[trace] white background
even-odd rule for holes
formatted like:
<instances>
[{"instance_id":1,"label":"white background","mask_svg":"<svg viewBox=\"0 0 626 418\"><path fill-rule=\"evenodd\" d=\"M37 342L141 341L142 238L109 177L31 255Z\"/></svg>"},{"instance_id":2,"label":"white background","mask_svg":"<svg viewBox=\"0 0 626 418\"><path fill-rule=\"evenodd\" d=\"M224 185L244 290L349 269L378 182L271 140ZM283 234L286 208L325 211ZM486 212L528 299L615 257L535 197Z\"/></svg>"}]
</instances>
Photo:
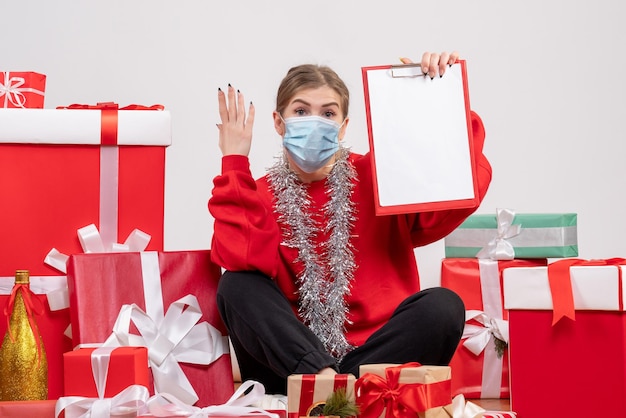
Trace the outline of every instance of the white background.
<instances>
[{"instance_id":1,"label":"white background","mask_svg":"<svg viewBox=\"0 0 626 418\"><path fill-rule=\"evenodd\" d=\"M589 258L625 257L626 222L623 206L626 142L624 123L626 111L625 7L617 0L529 0L525 1L481 0L416 1L342 0L303 2L290 1L132 0L85 1L71 0L0 0L0 70L34 70L48 75L45 107L106 101L151 105L159 102L171 111L173 122L173 145L167 150L165 240L166 251L209 248L213 222L206 207L214 176L220 171L220 154L217 144L217 89L231 83L255 103L257 114L251 158L254 176L261 175L279 149L280 141L272 126L271 114L279 81L292 65L308 62L330 65L344 78L352 94L347 140L355 152L368 150L360 67L397 63L402 55L418 60L424 50L458 50L467 61L471 107L482 116L487 132L485 151L494 168L493 183L478 213L493 213L498 206L522 212L578 212L580 257ZM416 251L424 287L438 284L443 245L443 240Z\"/></svg>"}]
</instances>

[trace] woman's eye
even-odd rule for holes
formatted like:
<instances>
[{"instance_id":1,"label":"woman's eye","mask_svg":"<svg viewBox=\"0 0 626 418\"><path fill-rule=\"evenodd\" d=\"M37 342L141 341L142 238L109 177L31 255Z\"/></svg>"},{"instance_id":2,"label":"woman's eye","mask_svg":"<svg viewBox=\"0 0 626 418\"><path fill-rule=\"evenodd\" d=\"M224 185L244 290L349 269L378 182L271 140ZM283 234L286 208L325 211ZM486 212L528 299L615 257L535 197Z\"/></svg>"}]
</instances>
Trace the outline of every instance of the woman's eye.
<instances>
[{"instance_id":1,"label":"woman's eye","mask_svg":"<svg viewBox=\"0 0 626 418\"><path fill-rule=\"evenodd\" d=\"M301 108L294 110L295 115L302 116L306 114L305 110Z\"/></svg>"},{"instance_id":2,"label":"woman's eye","mask_svg":"<svg viewBox=\"0 0 626 418\"><path fill-rule=\"evenodd\" d=\"M333 118L335 116L335 112L331 111L326 111L325 113L324 111L324 116L328 118Z\"/></svg>"}]
</instances>

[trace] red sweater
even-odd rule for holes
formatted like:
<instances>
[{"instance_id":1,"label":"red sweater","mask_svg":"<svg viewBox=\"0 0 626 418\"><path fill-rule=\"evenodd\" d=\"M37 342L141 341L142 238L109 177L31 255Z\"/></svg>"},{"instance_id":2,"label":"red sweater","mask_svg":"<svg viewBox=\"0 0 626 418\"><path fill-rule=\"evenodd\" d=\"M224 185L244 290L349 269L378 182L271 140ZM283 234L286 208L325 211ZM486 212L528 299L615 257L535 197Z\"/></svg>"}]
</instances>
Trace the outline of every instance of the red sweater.
<instances>
[{"instance_id":1,"label":"red sweater","mask_svg":"<svg viewBox=\"0 0 626 418\"><path fill-rule=\"evenodd\" d=\"M350 158L357 172L357 179L352 199L356 204L357 219L353 230L356 268L350 294L346 299L349 310L348 319L352 322L346 324L347 338L352 345L359 346L388 320L396 307L406 298L420 289L419 277L413 248L438 241L450 233L477 208L383 216L375 216L371 162L369 153L363 156L351 153ZM208 206L215 220L211 254L213 261L229 271L259 271L274 279L290 301L295 312L298 312L297 275L301 266L293 263L298 250L281 245L281 231L273 205L273 195L266 176L255 181L251 174L248 157L242 156L225 156L222 160L222 174L214 178L214 188ZM482 152L485 135L482 120L472 111L472 124L479 194L481 202L486 193L491 179L491 166ZM322 214L321 209L328 199L325 193L325 179L308 185L313 213ZM317 237L321 243L326 237Z\"/></svg>"}]
</instances>

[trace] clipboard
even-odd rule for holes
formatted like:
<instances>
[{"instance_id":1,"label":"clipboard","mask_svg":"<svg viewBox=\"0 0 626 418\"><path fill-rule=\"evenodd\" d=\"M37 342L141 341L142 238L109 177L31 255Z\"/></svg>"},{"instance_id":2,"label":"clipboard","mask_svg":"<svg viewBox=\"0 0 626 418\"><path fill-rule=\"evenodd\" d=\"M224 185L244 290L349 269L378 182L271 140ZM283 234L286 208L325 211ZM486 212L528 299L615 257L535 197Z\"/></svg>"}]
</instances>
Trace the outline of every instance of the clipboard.
<instances>
[{"instance_id":1,"label":"clipboard","mask_svg":"<svg viewBox=\"0 0 626 418\"><path fill-rule=\"evenodd\" d=\"M374 189L377 215L398 214L475 207L479 204L465 60L461 60L446 69L444 76L432 78L423 74L419 64L411 64L362 67L369 144L372 156Z\"/></svg>"}]
</instances>

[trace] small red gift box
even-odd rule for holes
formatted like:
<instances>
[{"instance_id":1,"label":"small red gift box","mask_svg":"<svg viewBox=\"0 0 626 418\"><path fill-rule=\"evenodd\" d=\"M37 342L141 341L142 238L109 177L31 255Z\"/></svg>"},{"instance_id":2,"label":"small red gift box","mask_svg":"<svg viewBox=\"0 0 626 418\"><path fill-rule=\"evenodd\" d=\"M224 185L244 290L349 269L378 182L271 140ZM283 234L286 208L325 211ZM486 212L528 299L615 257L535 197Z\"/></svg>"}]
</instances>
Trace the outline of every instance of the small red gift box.
<instances>
[{"instance_id":1,"label":"small red gift box","mask_svg":"<svg viewBox=\"0 0 626 418\"><path fill-rule=\"evenodd\" d=\"M585 261L565 259L550 264L546 267L524 268L508 268L503 271L505 308L509 309L510 339L511 409L518 413L519 418L548 418L586 415L589 410L595 416L626 416L626 315L624 311L624 288L622 280L625 267L613 264L626 262L622 259Z\"/></svg>"},{"instance_id":2,"label":"small red gift box","mask_svg":"<svg viewBox=\"0 0 626 418\"><path fill-rule=\"evenodd\" d=\"M44 264L44 260L51 249L55 248L64 253L81 253L82 249L76 231L90 224L98 226L107 247L125 239L136 228L152 236L147 250L163 250L165 149L171 142L171 124L169 111L147 110L119 110L112 104L108 108L79 110L61 109L0 109L0 205L3 209L0 219L0 255L0 276L11 276L16 269L28 269L32 275L58 275L58 271Z\"/></svg>"},{"instance_id":3,"label":"small red gift box","mask_svg":"<svg viewBox=\"0 0 626 418\"><path fill-rule=\"evenodd\" d=\"M39 301L38 305L43 307L41 314L34 316L45 347L48 364L48 399L56 399L63 395L63 353L72 350L72 340L64 334L70 323L69 309L60 307L65 304L63 291L67 286L66 276L30 276L30 288ZM15 277L0 277L0 313L6 306L15 281ZM7 330L7 323L6 316L0 314L0 339L4 336ZM62 300L58 299L60 295Z\"/></svg>"},{"instance_id":4,"label":"small red gift box","mask_svg":"<svg viewBox=\"0 0 626 418\"><path fill-rule=\"evenodd\" d=\"M354 386L356 379L354 375L348 374L325 375L315 374L295 374L288 377L287 386L287 418L299 418L302 416L309 416L312 409L321 404L326 402L327 398L334 392L339 389L344 389L349 400L355 401Z\"/></svg>"},{"instance_id":5,"label":"small red gift box","mask_svg":"<svg viewBox=\"0 0 626 418\"><path fill-rule=\"evenodd\" d=\"M459 345L449 365L452 369L452 395L462 394L469 398L509 398L508 351L504 346L507 341L500 340L497 350L494 333L501 333L500 338L508 336L508 312L503 308L502 279L502 270L508 267L530 267L546 265L547 259L521 259L496 261L471 258L446 258L442 260L441 285L454 291L461 297L467 311L464 338Z\"/></svg>"},{"instance_id":6,"label":"small red gift box","mask_svg":"<svg viewBox=\"0 0 626 418\"><path fill-rule=\"evenodd\" d=\"M210 250L187 251L93 254L77 254L70 256L68 263L68 282L73 341L75 345L101 343L114 336L117 345L133 345L156 344L152 348L148 345L151 368L156 385L169 384L174 386L165 390L157 388L159 392L168 392L189 404L204 406L224 403L234 391L234 384L226 331L216 306L216 288L222 270L210 261ZM132 344L139 337L138 333L120 335L116 328L125 321L127 326L131 322L138 327L137 322L147 323L148 329L143 331L140 344ZM193 389L185 390L183 394L171 392L182 388L189 383ZM190 400L191 390L197 394L196 400ZM163 376L165 368L175 374ZM130 344L119 343L125 338ZM188 322L189 315L196 317ZM179 314L180 318L169 316Z\"/></svg>"},{"instance_id":7,"label":"small red gift box","mask_svg":"<svg viewBox=\"0 0 626 418\"><path fill-rule=\"evenodd\" d=\"M147 388L150 383L148 365L148 353L146 347L117 347L101 355L96 348L83 348L73 351L64 354L64 396L79 396L93 398L99 398L96 379L102 378L102 382L97 382L104 385L103 398L111 398L131 385L141 385ZM94 362L98 365L98 360L103 364L98 371L98 366L94 367Z\"/></svg>"},{"instance_id":8,"label":"small red gift box","mask_svg":"<svg viewBox=\"0 0 626 418\"><path fill-rule=\"evenodd\" d=\"M44 401L20 401L0 402L0 417L5 418L55 418L55 410L56 400L46 400Z\"/></svg>"},{"instance_id":9,"label":"small red gift box","mask_svg":"<svg viewBox=\"0 0 626 418\"><path fill-rule=\"evenodd\" d=\"M40 109L44 107L44 97L45 91L46 75L34 72L0 72L0 108L23 108Z\"/></svg>"}]
</instances>

